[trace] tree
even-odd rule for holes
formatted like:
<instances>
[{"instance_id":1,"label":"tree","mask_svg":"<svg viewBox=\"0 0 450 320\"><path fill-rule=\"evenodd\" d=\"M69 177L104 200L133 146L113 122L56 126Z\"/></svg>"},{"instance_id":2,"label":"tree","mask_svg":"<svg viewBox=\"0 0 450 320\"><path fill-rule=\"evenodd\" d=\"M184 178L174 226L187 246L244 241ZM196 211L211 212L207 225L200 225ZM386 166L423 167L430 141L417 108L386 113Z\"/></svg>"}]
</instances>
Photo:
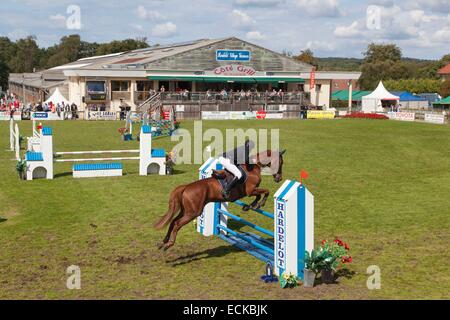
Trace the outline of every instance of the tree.
<instances>
[{"instance_id":1,"label":"tree","mask_svg":"<svg viewBox=\"0 0 450 320\"><path fill-rule=\"evenodd\" d=\"M6 63L0 58L0 86L4 92L8 87L9 71L9 69Z\"/></svg>"},{"instance_id":2,"label":"tree","mask_svg":"<svg viewBox=\"0 0 450 320\"><path fill-rule=\"evenodd\" d=\"M96 52L97 55L104 55L122 52L132 51L133 50L147 48L149 47L149 45L146 38L140 38L136 39L127 39L120 41L112 41L112 42L99 45Z\"/></svg>"},{"instance_id":3,"label":"tree","mask_svg":"<svg viewBox=\"0 0 450 320\"><path fill-rule=\"evenodd\" d=\"M390 91L407 91L413 93L435 92L439 91L441 85L441 81L437 79L402 79L398 80L386 80L384 83L385 87Z\"/></svg>"},{"instance_id":4,"label":"tree","mask_svg":"<svg viewBox=\"0 0 450 320\"><path fill-rule=\"evenodd\" d=\"M46 68L50 68L70 63L79 59L80 52L81 46L81 40L79 35L70 35L62 38L61 39L59 44L51 48L47 49L47 62L45 59L41 60L41 65Z\"/></svg>"},{"instance_id":5,"label":"tree","mask_svg":"<svg viewBox=\"0 0 450 320\"><path fill-rule=\"evenodd\" d=\"M40 52L39 48L36 42L36 38L33 36L28 36L27 38L18 40L16 44L17 49L9 64L10 70L15 73L33 72L34 68L38 68L38 63Z\"/></svg>"},{"instance_id":6,"label":"tree","mask_svg":"<svg viewBox=\"0 0 450 320\"><path fill-rule=\"evenodd\" d=\"M7 64L9 64L12 59L15 55L17 49L15 43L11 41L8 37L0 37L0 60Z\"/></svg>"},{"instance_id":7,"label":"tree","mask_svg":"<svg viewBox=\"0 0 450 320\"><path fill-rule=\"evenodd\" d=\"M446 97L450 96L450 80L445 80L447 81L442 82L439 90L439 94L440 94L442 98L446 98Z\"/></svg>"},{"instance_id":8,"label":"tree","mask_svg":"<svg viewBox=\"0 0 450 320\"><path fill-rule=\"evenodd\" d=\"M368 46L367 50L364 54L364 60L361 68L362 74L360 80L361 89L362 88L366 90L371 90L375 88L380 80L397 79L411 78L411 69L406 62L402 61L402 53L400 48L394 44L375 44L373 43Z\"/></svg>"},{"instance_id":9,"label":"tree","mask_svg":"<svg viewBox=\"0 0 450 320\"><path fill-rule=\"evenodd\" d=\"M308 49L304 50L302 50L299 55L295 57L295 59L311 65L317 66L317 62L314 56L314 54L312 50Z\"/></svg>"}]
</instances>

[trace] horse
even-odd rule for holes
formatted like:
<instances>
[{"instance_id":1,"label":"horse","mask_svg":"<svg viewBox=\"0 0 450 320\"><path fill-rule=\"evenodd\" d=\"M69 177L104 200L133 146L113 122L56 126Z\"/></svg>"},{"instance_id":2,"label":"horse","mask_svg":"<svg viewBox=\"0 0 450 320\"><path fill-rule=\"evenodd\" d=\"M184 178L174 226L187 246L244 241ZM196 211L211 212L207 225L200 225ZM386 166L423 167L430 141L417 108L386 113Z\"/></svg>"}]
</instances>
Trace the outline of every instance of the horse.
<instances>
[{"instance_id":1,"label":"horse","mask_svg":"<svg viewBox=\"0 0 450 320\"><path fill-rule=\"evenodd\" d=\"M273 177L275 182L279 183L283 180L282 176L283 156L286 150L280 152L268 150L258 154L252 158L252 164L245 164L241 165L247 176L245 183L237 185L230 193L229 199L225 199L222 194L222 187L218 179L224 179L232 174L224 170L214 172L213 177L197 181L190 184L179 186L172 191L169 202L169 208L167 212L153 227L159 231L170 223L167 234L162 243L157 246L161 249L167 250L175 245L177 235L181 228L201 215L205 207L208 203L215 202L223 203L236 201L245 197L255 197L255 201L243 208L245 212L251 209L258 209L264 206L270 194L270 190L258 188L262 180L261 175L263 168L269 168ZM178 213L175 219L172 218ZM263 195L265 197L260 201Z\"/></svg>"}]
</instances>

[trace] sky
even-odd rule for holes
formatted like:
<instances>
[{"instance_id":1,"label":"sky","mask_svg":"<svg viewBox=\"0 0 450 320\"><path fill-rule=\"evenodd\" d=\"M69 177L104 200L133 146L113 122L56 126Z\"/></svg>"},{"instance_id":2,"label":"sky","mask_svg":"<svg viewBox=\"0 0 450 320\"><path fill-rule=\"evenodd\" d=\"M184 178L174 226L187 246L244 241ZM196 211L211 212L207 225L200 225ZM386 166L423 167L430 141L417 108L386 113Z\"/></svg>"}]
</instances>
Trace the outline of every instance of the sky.
<instances>
[{"instance_id":1,"label":"sky","mask_svg":"<svg viewBox=\"0 0 450 320\"><path fill-rule=\"evenodd\" d=\"M105 42L130 38L146 37L150 44L166 44L206 38L218 38L234 36L279 52L286 51L296 54L309 47L317 57L351 57L360 58L369 43L395 43L402 48L404 56L425 59L439 59L450 52L450 0L238 0L102 0L2 0L2 9L0 21L0 36L7 36L14 40L29 35L35 35L40 46L46 47L56 44L62 36L77 33L87 42Z\"/></svg>"}]
</instances>

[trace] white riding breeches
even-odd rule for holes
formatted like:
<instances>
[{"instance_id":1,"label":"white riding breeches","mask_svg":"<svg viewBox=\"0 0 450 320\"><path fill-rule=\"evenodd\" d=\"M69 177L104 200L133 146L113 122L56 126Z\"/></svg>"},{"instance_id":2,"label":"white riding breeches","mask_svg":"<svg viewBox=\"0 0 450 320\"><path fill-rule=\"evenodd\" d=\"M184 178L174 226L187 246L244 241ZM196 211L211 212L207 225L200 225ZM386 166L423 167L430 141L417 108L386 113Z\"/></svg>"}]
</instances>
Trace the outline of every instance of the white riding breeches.
<instances>
[{"instance_id":1,"label":"white riding breeches","mask_svg":"<svg viewBox=\"0 0 450 320\"><path fill-rule=\"evenodd\" d=\"M219 162L224 168L226 170L233 174L236 178L240 179L242 178L242 174L238 167L231 162L231 160L223 157L219 157Z\"/></svg>"}]
</instances>

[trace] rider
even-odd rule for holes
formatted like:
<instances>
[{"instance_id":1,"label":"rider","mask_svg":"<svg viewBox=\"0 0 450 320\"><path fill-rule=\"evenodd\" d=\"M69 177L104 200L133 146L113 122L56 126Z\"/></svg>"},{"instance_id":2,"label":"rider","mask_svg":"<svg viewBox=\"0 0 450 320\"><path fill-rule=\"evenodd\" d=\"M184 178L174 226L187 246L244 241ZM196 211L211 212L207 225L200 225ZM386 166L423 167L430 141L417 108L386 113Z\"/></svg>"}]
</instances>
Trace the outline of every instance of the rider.
<instances>
[{"instance_id":1,"label":"rider","mask_svg":"<svg viewBox=\"0 0 450 320\"><path fill-rule=\"evenodd\" d=\"M228 199L230 196L230 191L235 187L238 182L242 177L242 174L237 165L244 164L250 165L250 152L255 148L255 143L251 140L247 139L244 145L236 148L235 149L225 153L219 159L219 163L223 165L224 169L230 172L234 176L231 182L222 190L222 194L225 199Z\"/></svg>"}]
</instances>

